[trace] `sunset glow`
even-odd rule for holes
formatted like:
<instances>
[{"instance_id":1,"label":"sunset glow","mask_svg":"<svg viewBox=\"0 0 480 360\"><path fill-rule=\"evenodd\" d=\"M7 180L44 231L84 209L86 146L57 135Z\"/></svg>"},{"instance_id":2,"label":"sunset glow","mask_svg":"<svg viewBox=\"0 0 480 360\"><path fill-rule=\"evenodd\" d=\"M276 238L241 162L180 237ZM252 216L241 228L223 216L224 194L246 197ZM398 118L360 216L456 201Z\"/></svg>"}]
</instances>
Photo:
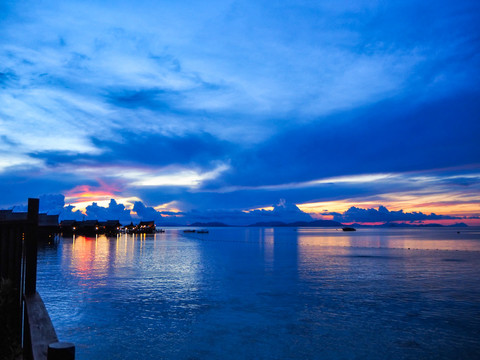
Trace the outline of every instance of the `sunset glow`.
<instances>
[{"instance_id":1,"label":"sunset glow","mask_svg":"<svg viewBox=\"0 0 480 360\"><path fill-rule=\"evenodd\" d=\"M13 353L5 356L12 359L37 352L32 325L28 325L31 304L44 302L62 346L57 357L75 356L77 360L188 359L290 359L477 359L480 347L480 0L394 1L349 0L309 1L234 0L172 1L140 0L0 0L0 236L1 284L18 290L8 319L0 342Z\"/></svg>"},{"instance_id":2,"label":"sunset glow","mask_svg":"<svg viewBox=\"0 0 480 360\"><path fill-rule=\"evenodd\" d=\"M283 2L197 3L139 1L135 3L85 2L29 1L7 1L1 9L0 94L0 208L23 208L28 197L42 198L42 211L66 217L122 216L124 220L148 218L222 222L241 224L260 222L364 217L363 210L381 208L385 219L407 218L411 220L476 223L480 214L480 121L480 91L475 80L480 77L480 59L478 55L478 11L476 2L467 0L433 5L416 1L397 3L356 2L314 3Z\"/></svg>"},{"instance_id":3,"label":"sunset glow","mask_svg":"<svg viewBox=\"0 0 480 360\"><path fill-rule=\"evenodd\" d=\"M86 185L78 186L66 193L65 200L66 203L73 206L80 211L84 212L87 206L91 205L94 202L103 207L108 207L111 199L114 198L119 203L124 204L127 209L133 209L133 203L136 201L141 201L141 199L134 197L120 197L116 195L116 187L108 187L104 190L91 187Z\"/></svg>"}]
</instances>

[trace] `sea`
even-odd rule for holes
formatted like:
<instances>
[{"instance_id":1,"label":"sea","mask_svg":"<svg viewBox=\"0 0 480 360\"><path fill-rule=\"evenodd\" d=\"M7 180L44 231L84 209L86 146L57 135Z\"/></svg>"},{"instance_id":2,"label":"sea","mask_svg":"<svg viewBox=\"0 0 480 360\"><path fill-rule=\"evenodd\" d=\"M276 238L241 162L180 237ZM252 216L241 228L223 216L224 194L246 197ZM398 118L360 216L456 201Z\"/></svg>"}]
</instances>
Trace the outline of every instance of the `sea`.
<instances>
[{"instance_id":1,"label":"sea","mask_svg":"<svg viewBox=\"0 0 480 360\"><path fill-rule=\"evenodd\" d=\"M165 232L148 235L121 234L115 237L64 237L41 246L38 253L37 289L44 301L60 340L75 343L77 360L98 359L456 359L480 359L480 228L360 228L352 233L333 228L258 228L226 227L209 229L208 234L184 233L183 228L166 228Z\"/></svg>"}]
</instances>

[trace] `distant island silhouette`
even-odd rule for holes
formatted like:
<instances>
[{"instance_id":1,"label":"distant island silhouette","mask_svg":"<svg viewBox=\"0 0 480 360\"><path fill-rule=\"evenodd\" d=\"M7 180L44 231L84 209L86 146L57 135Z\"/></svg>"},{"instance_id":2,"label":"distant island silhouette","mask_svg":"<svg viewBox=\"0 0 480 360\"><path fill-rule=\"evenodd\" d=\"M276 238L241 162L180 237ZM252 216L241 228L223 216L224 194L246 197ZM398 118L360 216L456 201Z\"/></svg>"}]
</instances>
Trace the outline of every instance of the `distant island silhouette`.
<instances>
[{"instance_id":1,"label":"distant island silhouette","mask_svg":"<svg viewBox=\"0 0 480 360\"><path fill-rule=\"evenodd\" d=\"M196 222L186 226L197 227L338 227L342 227L347 225L331 220L315 220L310 222L302 221L287 223L279 221L263 222L259 222L244 226L231 225L220 222ZM355 227L368 227L389 228L393 227L404 228L431 227L468 227L468 225L464 223L457 223L450 225L444 225L436 223L426 224L388 223L386 223L375 225L355 223L347 226ZM169 225L161 225L164 226L184 226L186 225L174 224Z\"/></svg>"},{"instance_id":2,"label":"distant island silhouette","mask_svg":"<svg viewBox=\"0 0 480 360\"><path fill-rule=\"evenodd\" d=\"M254 223L249 225L245 225L244 227L340 227L345 226L339 222L331 220L315 220L310 222L306 221L299 221L286 223L281 221L259 222ZM187 226L198 227L227 227L238 226L236 225L230 225L220 222L196 222Z\"/></svg>"}]
</instances>

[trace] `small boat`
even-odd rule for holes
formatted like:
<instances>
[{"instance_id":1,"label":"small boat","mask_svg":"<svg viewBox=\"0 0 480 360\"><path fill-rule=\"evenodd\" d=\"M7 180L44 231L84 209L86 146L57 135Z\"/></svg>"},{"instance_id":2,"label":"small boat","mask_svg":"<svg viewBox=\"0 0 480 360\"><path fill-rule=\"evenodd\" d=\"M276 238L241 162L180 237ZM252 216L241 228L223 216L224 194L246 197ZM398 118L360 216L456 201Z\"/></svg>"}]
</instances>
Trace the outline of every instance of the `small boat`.
<instances>
[{"instance_id":1,"label":"small boat","mask_svg":"<svg viewBox=\"0 0 480 360\"><path fill-rule=\"evenodd\" d=\"M202 230L198 230L195 232L200 233L209 233L209 231L204 229Z\"/></svg>"},{"instance_id":2,"label":"small boat","mask_svg":"<svg viewBox=\"0 0 480 360\"><path fill-rule=\"evenodd\" d=\"M158 233L165 233L165 230L163 229L159 229L155 231Z\"/></svg>"},{"instance_id":3,"label":"small boat","mask_svg":"<svg viewBox=\"0 0 480 360\"><path fill-rule=\"evenodd\" d=\"M356 229L352 227L343 227L342 230L345 231L356 231Z\"/></svg>"},{"instance_id":4,"label":"small boat","mask_svg":"<svg viewBox=\"0 0 480 360\"><path fill-rule=\"evenodd\" d=\"M185 233L194 233L197 231L195 230L188 229L183 231Z\"/></svg>"}]
</instances>

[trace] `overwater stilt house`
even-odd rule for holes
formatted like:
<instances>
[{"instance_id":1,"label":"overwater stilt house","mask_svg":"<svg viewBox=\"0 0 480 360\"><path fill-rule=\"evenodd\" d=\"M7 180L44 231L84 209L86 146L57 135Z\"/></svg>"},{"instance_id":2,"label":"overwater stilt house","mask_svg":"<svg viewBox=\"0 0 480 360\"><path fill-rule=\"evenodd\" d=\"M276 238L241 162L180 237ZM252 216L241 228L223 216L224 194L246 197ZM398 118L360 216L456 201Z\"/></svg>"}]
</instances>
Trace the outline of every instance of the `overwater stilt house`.
<instances>
[{"instance_id":1,"label":"overwater stilt house","mask_svg":"<svg viewBox=\"0 0 480 360\"><path fill-rule=\"evenodd\" d=\"M132 221L129 225L124 226L123 230L125 231L123 232L130 234L135 233L136 228L136 224L135 226Z\"/></svg>"},{"instance_id":2,"label":"overwater stilt house","mask_svg":"<svg viewBox=\"0 0 480 360\"><path fill-rule=\"evenodd\" d=\"M59 219L59 215L49 215L45 213L40 213L38 220L38 236L40 240L51 240L58 236L60 232Z\"/></svg>"},{"instance_id":3,"label":"overwater stilt house","mask_svg":"<svg viewBox=\"0 0 480 360\"><path fill-rule=\"evenodd\" d=\"M156 231L156 227L154 221L141 221L137 226L137 232L140 233L155 233Z\"/></svg>"},{"instance_id":4,"label":"overwater stilt house","mask_svg":"<svg viewBox=\"0 0 480 360\"><path fill-rule=\"evenodd\" d=\"M76 234L89 236L93 236L98 234L101 233L100 230L100 226L98 221L96 220L86 220L81 222L77 222L77 226L74 232Z\"/></svg>"},{"instance_id":5,"label":"overwater stilt house","mask_svg":"<svg viewBox=\"0 0 480 360\"><path fill-rule=\"evenodd\" d=\"M119 233L121 229L121 225L119 221L120 220L107 220L107 221L99 223L102 233L103 233L108 236L111 235L115 235Z\"/></svg>"},{"instance_id":6,"label":"overwater stilt house","mask_svg":"<svg viewBox=\"0 0 480 360\"><path fill-rule=\"evenodd\" d=\"M75 220L62 220L60 223L60 232L65 236L72 236L75 231L77 227L77 221Z\"/></svg>"},{"instance_id":7,"label":"overwater stilt house","mask_svg":"<svg viewBox=\"0 0 480 360\"><path fill-rule=\"evenodd\" d=\"M73 220L63 220L60 224L61 233L65 236L70 236L74 234L79 235L90 236L104 234L108 236L116 235L120 232L122 228L121 223L117 220L109 220L101 222L94 220L77 221Z\"/></svg>"}]
</instances>

